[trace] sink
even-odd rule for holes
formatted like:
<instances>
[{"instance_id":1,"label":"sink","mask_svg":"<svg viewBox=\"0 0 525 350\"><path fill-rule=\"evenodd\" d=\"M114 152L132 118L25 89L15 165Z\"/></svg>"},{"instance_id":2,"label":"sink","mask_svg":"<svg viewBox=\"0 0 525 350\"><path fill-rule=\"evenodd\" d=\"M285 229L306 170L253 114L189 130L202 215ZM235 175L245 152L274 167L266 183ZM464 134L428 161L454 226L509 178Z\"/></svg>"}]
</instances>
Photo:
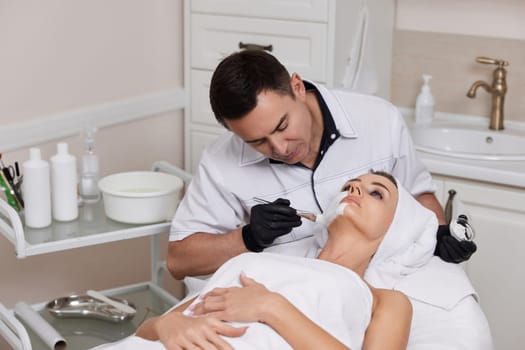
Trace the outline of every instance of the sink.
<instances>
[{"instance_id":1,"label":"sink","mask_svg":"<svg viewBox=\"0 0 525 350\"><path fill-rule=\"evenodd\" d=\"M416 149L420 151L457 158L483 160L501 160L514 161L525 160L525 130L519 130L507 129L500 131L494 131L472 125L467 126L447 125L432 125L427 127L421 126L416 126L411 129L411 133Z\"/></svg>"}]
</instances>

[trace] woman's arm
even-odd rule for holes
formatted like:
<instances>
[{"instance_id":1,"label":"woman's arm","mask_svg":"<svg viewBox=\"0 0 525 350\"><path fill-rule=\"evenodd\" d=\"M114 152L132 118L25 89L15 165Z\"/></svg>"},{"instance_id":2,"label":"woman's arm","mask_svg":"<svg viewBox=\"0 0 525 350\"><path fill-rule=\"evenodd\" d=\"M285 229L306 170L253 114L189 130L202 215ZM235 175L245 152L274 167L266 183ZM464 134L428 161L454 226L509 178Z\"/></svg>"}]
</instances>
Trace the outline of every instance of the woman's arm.
<instances>
[{"instance_id":1,"label":"woman's arm","mask_svg":"<svg viewBox=\"0 0 525 350\"><path fill-rule=\"evenodd\" d=\"M328 349L335 350L349 349L330 334L313 322L283 296L277 293L270 291L263 285L241 274L240 280L243 287L217 288L208 293L200 304L195 307L194 314L199 315L209 315L225 321L248 322L260 322L269 325L295 349L308 350Z\"/></svg>"},{"instance_id":2,"label":"woman's arm","mask_svg":"<svg viewBox=\"0 0 525 350\"><path fill-rule=\"evenodd\" d=\"M238 337L245 333L247 328L237 328L230 326L215 318L211 317L190 317L182 314L182 311L195 299L192 299L169 312L161 316L149 319L142 324L137 330L135 335L142 338L153 341L160 340L163 345L169 350L192 349L196 348L201 349L228 350L234 349L225 341L220 336Z\"/></svg>"},{"instance_id":3,"label":"woman's arm","mask_svg":"<svg viewBox=\"0 0 525 350\"><path fill-rule=\"evenodd\" d=\"M380 350L384 349L397 350L404 350L407 346L412 317L412 306L408 298L402 293L397 291L371 288L374 296L374 304L371 321L367 329L363 345L363 350Z\"/></svg>"}]
</instances>

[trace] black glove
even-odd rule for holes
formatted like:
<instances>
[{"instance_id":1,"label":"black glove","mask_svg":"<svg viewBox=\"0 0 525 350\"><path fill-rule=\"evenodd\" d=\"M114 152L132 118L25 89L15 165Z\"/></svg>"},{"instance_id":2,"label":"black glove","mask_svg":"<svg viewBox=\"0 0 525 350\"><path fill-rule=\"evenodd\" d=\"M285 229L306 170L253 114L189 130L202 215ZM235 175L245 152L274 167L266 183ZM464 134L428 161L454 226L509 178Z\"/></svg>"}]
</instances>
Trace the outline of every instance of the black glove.
<instances>
[{"instance_id":1,"label":"black glove","mask_svg":"<svg viewBox=\"0 0 525 350\"><path fill-rule=\"evenodd\" d=\"M301 218L297 215L296 210L290 207L290 201L285 199L280 198L271 203L265 204L258 204L251 208L250 223L246 225L242 228L242 235L244 243L248 250L255 252L259 252L272 244L277 237L290 233L293 228L301 225Z\"/></svg>"},{"instance_id":2,"label":"black glove","mask_svg":"<svg viewBox=\"0 0 525 350\"><path fill-rule=\"evenodd\" d=\"M435 250L434 255L438 256L444 261L452 263L460 263L469 259L473 253L477 250L477 246L473 241L459 240L452 236L451 234L449 225L439 225L437 233L437 244Z\"/></svg>"}]
</instances>

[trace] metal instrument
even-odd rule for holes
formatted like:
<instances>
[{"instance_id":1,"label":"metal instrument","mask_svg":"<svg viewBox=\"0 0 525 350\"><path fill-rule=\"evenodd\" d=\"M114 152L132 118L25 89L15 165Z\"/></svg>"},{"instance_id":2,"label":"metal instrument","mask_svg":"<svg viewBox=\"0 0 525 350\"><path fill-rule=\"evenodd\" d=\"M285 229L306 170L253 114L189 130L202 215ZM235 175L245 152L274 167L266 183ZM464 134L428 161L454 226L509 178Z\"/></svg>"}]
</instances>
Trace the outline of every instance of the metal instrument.
<instances>
[{"instance_id":1,"label":"metal instrument","mask_svg":"<svg viewBox=\"0 0 525 350\"><path fill-rule=\"evenodd\" d=\"M293 208L296 210L298 216L299 216L311 221L316 222L317 216L318 215L310 212ZM269 201L261 198L255 197L253 197L253 200L258 203L261 204L270 204L273 203Z\"/></svg>"}]
</instances>

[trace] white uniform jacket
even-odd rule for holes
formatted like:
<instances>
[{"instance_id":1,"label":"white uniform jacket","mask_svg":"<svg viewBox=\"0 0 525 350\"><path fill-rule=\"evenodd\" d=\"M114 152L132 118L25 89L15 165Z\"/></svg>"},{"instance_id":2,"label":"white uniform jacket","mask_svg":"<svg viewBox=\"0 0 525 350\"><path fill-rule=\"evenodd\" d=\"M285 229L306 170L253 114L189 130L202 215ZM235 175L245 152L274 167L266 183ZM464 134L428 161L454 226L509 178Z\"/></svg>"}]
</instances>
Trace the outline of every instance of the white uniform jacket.
<instances>
[{"instance_id":1,"label":"white uniform jacket","mask_svg":"<svg viewBox=\"0 0 525 350\"><path fill-rule=\"evenodd\" d=\"M174 217L169 240L179 240L196 232L223 233L232 230L249 221L250 208L256 204L252 198L257 197L272 201L280 197L287 198L296 209L320 212L315 202L314 191L321 207L325 209L347 180L368 172L372 169L390 172L414 195L434 191L429 172L417 157L408 129L398 109L387 101L377 97L339 90L330 90L314 84L321 94L331 113L340 136L330 147L315 171L302 166L273 163L252 148L231 132L227 132L206 148L202 155L198 170ZM303 224L287 235L278 238L273 244L280 245L310 237L314 230L313 223L303 220Z\"/></svg>"}]
</instances>

